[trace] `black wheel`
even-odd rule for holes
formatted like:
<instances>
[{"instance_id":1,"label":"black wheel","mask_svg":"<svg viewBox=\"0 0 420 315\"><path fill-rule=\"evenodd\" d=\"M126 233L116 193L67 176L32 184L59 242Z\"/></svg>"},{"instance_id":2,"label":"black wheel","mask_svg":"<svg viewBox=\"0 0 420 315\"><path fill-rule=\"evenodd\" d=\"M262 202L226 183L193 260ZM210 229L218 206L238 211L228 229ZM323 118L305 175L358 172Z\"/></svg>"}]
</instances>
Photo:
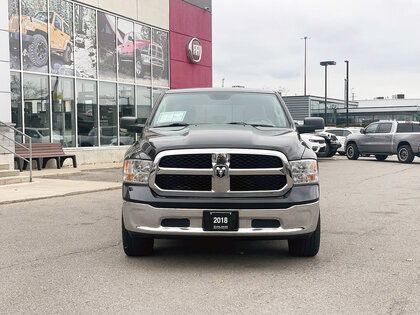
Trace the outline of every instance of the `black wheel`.
<instances>
[{"instance_id":1,"label":"black wheel","mask_svg":"<svg viewBox=\"0 0 420 315\"><path fill-rule=\"evenodd\" d=\"M136 62L136 77L143 78L144 78L145 72L145 70L142 63L141 59L141 55L139 51L137 51Z\"/></svg>"},{"instance_id":2,"label":"black wheel","mask_svg":"<svg viewBox=\"0 0 420 315\"><path fill-rule=\"evenodd\" d=\"M153 251L153 247L154 239L150 238L133 237L125 228L124 224L124 220L122 218L122 234L123 248L126 255L131 257L142 256L147 256L152 255Z\"/></svg>"},{"instance_id":3,"label":"black wheel","mask_svg":"<svg viewBox=\"0 0 420 315\"><path fill-rule=\"evenodd\" d=\"M67 46L63 56L64 62L67 64L71 64L71 52L72 54L71 48L68 44Z\"/></svg>"},{"instance_id":4,"label":"black wheel","mask_svg":"<svg viewBox=\"0 0 420 315\"><path fill-rule=\"evenodd\" d=\"M375 155L375 157L378 161L382 161L387 160L385 159L389 156L387 155Z\"/></svg>"},{"instance_id":5,"label":"black wheel","mask_svg":"<svg viewBox=\"0 0 420 315\"><path fill-rule=\"evenodd\" d=\"M31 62L34 66L41 67L45 65L47 63L48 59L48 46L47 41L45 37L39 34L35 34L37 35L34 35L31 43L28 48L28 55Z\"/></svg>"},{"instance_id":6,"label":"black wheel","mask_svg":"<svg viewBox=\"0 0 420 315\"><path fill-rule=\"evenodd\" d=\"M345 154L345 152L340 152L342 151L338 152L340 156L344 156Z\"/></svg>"},{"instance_id":7,"label":"black wheel","mask_svg":"<svg viewBox=\"0 0 420 315\"><path fill-rule=\"evenodd\" d=\"M352 144L347 145L346 151L346 155L348 159L353 160L357 160L359 156L359 151L356 144L354 143L350 143Z\"/></svg>"},{"instance_id":8,"label":"black wheel","mask_svg":"<svg viewBox=\"0 0 420 315\"><path fill-rule=\"evenodd\" d=\"M312 257L318 254L320 245L321 225L319 216L318 223L316 229L312 235L308 238L304 239L300 239L288 240L289 253L294 256L305 257Z\"/></svg>"},{"instance_id":9,"label":"black wheel","mask_svg":"<svg viewBox=\"0 0 420 315\"><path fill-rule=\"evenodd\" d=\"M398 148L398 160L402 163L411 163L414 159L414 155L410 146L411 145L403 145Z\"/></svg>"}]
</instances>

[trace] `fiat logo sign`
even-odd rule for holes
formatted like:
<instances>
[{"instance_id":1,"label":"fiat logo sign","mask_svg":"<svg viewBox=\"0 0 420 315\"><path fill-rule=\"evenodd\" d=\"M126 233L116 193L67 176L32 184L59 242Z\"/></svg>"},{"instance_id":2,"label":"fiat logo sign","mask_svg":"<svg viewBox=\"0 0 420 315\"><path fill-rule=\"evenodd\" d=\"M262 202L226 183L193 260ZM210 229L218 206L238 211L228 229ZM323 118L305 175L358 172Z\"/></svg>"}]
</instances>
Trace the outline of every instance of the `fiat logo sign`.
<instances>
[{"instance_id":1,"label":"fiat logo sign","mask_svg":"<svg viewBox=\"0 0 420 315\"><path fill-rule=\"evenodd\" d=\"M197 63L201 61L202 55L202 46L200 41L196 38L191 38L188 43L187 48L187 55L189 59L192 63Z\"/></svg>"}]
</instances>

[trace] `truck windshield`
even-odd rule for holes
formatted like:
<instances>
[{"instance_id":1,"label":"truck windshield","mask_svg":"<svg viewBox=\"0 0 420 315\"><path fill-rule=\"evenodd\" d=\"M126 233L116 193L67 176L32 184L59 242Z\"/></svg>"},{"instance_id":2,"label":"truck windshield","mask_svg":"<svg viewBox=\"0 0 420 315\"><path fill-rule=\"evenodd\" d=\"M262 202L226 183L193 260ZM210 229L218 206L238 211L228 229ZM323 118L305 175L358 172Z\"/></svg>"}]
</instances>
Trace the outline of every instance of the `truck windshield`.
<instances>
[{"instance_id":1,"label":"truck windshield","mask_svg":"<svg viewBox=\"0 0 420 315\"><path fill-rule=\"evenodd\" d=\"M166 94L160 103L158 108L153 117L151 125L153 127L194 125L205 124L246 124L258 126L286 128L291 128L291 124L276 95L268 93L207 92L186 93Z\"/></svg>"}]
</instances>

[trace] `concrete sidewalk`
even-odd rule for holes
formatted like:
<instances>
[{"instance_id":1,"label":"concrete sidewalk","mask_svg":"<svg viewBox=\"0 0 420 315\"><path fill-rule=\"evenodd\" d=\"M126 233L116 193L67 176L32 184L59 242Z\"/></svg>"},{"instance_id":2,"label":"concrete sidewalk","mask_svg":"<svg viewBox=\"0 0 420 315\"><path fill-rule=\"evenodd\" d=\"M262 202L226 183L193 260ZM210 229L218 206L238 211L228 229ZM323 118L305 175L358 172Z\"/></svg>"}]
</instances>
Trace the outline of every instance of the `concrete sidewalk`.
<instances>
[{"instance_id":1,"label":"concrete sidewalk","mask_svg":"<svg viewBox=\"0 0 420 315\"><path fill-rule=\"evenodd\" d=\"M122 167L120 163L111 163L107 164L85 165L76 168L72 168L68 167L60 169L51 169L33 170L33 183L28 182L16 184L4 185L0 186L0 204L4 204L42 199L94 192L115 189L121 189L121 183L104 180L83 180L83 176L72 176L75 175L82 175L90 171L94 171L110 169L118 169ZM29 176L29 171L25 171L20 174L23 176Z\"/></svg>"}]
</instances>

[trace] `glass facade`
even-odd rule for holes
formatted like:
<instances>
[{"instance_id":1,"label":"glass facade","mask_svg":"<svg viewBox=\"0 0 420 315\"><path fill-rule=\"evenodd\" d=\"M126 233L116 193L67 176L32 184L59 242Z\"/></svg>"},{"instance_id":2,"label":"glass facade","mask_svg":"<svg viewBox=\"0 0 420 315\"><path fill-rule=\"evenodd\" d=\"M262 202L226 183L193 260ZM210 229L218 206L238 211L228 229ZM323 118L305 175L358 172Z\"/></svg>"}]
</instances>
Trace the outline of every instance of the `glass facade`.
<instances>
[{"instance_id":1,"label":"glass facade","mask_svg":"<svg viewBox=\"0 0 420 315\"><path fill-rule=\"evenodd\" d=\"M65 147L84 147L132 144L136 136L119 129L119 118L126 116L136 116L145 121L150 114L153 101L163 89L169 89L169 37L167 31L144 25L138 22L71 1L63 0L9 0L9 47L11 76L12 122L37 142L59 142Z\"/></svg>"}]
</instances>

